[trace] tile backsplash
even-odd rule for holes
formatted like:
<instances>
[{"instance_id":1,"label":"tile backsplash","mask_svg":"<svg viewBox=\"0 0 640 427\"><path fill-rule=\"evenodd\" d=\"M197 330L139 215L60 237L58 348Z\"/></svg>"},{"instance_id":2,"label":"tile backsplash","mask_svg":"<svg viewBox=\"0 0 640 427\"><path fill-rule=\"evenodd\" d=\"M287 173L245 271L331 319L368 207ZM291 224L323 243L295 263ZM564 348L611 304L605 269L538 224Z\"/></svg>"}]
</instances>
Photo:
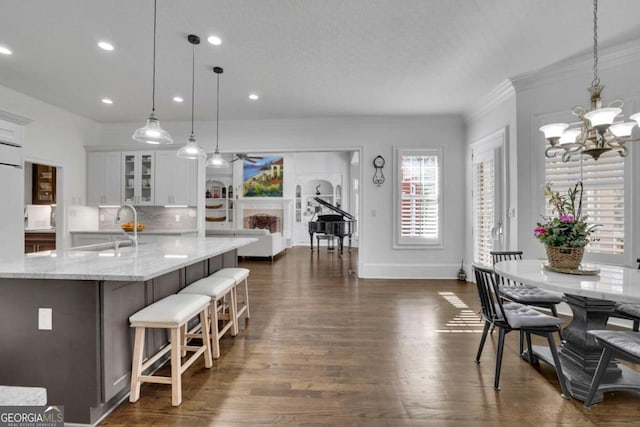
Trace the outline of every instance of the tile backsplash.
<instances>
[{"instance_id":1,"label":"tile backsplash","mask_svg":"<svg viewBox=\"0 0 640 427\"><path fill-rule=\"evenodd\" d=\"M193 230L197 228L196 212L196 208L189 207L185 208L170 208L155 206L136 206L138 222L145 225L145 230ZM120 225L114 223L118 208L99 208L99 230L120 230ZM121 213L121 222L133 222L133 215L130 209L125 208Z\"/></svg>"}]
</instances>

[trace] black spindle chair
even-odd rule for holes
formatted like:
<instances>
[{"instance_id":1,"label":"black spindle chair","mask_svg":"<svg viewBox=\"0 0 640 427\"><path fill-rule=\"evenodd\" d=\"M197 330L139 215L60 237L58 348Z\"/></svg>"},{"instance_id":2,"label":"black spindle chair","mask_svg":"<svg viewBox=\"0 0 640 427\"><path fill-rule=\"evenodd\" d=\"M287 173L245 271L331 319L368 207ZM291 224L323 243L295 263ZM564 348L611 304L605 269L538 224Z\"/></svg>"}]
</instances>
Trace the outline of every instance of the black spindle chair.
<instances>
[{"instance_id":1,"label":"black spindle chair","mask_svg":"<svg viewBox=\"0 0 640 427\"><path fill-rule=\"evenodd\" d=\"M613 313L609 317L620 318L633 321L633 331L638 332L640 328L640 304L624 303L617 303ZM638 269L640 269L640 258L637 259L638 265Z\"/></svg>"},{"instance_id":2,"label":"black spindle chair","mask_svg":"<svg viewBox=\"0 0 640 427\"><path fill-rule=\"evenodd\" d=\"M529 362L533 364L533 356L531 342L531 334L545 336L547 340L555 365L556 372L561 386L563 397L570 398L555 344L553 334L560 331L561 319L540 313L533 309L524 305L516 303L503 304L498 292L498 288L493 270L475 265L473 266L481 307L481 313L485 323L475 361L479 364L481 355L490 326L496 326L499 330L499 335L494 382L494 389L499 390L499 385L501 366L504 349L504 343L506 334L512 331L522 331L527 339Z\"/></svg>"},{"instance_id":3,"label":"black spindle chair","mask_svg":"<svg viewBox=\"0 0 640 427\"><path fill-rule=\"evenodd\" d=\"M496 279L499 285L499 295L503 298L512 302L542 308L549 309L554 317L558 317L556 305L562 302L562 294L555 292L544 290L534 286L521 284L505 278L496 275ZM490 251L492 257L493 265L501 261L512 260L522 260L523 255L523 251ZM521 338L520 343L520 351L523 352L523 344Z\"/></svg>"}]
</instances>

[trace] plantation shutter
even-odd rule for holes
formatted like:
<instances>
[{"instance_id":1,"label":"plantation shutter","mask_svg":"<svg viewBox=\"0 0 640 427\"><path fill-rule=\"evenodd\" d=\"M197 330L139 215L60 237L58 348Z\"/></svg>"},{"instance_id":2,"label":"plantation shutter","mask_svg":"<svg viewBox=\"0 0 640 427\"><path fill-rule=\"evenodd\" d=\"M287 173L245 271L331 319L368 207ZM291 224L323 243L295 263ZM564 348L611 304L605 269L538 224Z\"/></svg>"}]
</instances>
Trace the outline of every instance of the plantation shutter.
<instances>
[{"instance_id":1,"label":"plantation shutter","mask_svg":"<svg viewBox=\"0 0 640 427\"><path fill-rule=\"evenodd\" d=\"M440 169L439 154L432 150L433 154L423 154L401 153L399 157L399 236L398 243L419 244L439 243L441 238L440 221Z\"/></svg>"},{"instance_id":2,"label":"plantation shutter","mask_svg":"<svg viewBox=\"0 0 640 427\"><path fill-rule=\"evenodd\" d=\"M493 247L493 240L491 232L495 225L495 163L492 156L478 156L473 162L474 185L473 192L474 216L473 214L474 240L474 262L486 265L492 265L490 253Z\"/></svg>"},{"instance_id":3,"label":"plantation shutter","mask_svg":"<svg viewBox=\"0 0 640 427\"><path fill-rule=\"evenodd\" d=\"M583 214L588 216L587 220L589 224L602 224L592 235L597 240L590 243L586 248L587 252L614 255L624 255L624 158L609 153L602 156L596 161L586 157L581 160L578 156L565 163L561 161L561 156L545 160L545 180L552 184L552 191L566 192L568 188L573 187L580 179L580 169L582 165L582 179L584 187L583 206ZM551 215L551 207L547 204L545 211L545 215Z\"/></svg>"}]
</instances>

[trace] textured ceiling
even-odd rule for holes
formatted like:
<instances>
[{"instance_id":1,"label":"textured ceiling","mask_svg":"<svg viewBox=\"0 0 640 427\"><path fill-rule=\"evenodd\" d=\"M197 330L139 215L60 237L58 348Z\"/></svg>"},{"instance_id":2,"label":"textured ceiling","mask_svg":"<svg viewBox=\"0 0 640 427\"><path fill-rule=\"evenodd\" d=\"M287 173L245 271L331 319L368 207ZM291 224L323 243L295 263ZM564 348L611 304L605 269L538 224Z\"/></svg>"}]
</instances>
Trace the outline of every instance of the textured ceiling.
<instances>
[{"instance_id":1,"label":"textured ceiling","mask_svg":"<svg viewBox=\"0 0 640 427\"><path fill-rule=\"evenodd\" d=\"M204 42L196 48L196 120L215 120L215 78L211 67L220 65L226 70L221 79L221 119L244 119L316 117L355 115L410 115L465 112L482 97L507 78L542 67L592 47L592 1L586 0L169 0L158 0L157 77L156 107L160 120L185 120L190 118L191 48L185 38L190 32L201 36ZM0 43L15 51L11 56L0 55L0 84L101 122L139 121L148 115L151 105L152 0L37 0L3 1L0 16ZM640 0L610 0L600 2L600 39L603 44L640 37ZM103 38L117 46L114 52L104 52L95 45ZM218 34L225 42L216 48L204 40L210 34ZM258 102L249 102L248 92L255 91L262 96ZM178 105L171 100L174 95L182 95L186 102ZM99 101L108 96L115 102L109 107Z\"/></svg>"}]
</instances>

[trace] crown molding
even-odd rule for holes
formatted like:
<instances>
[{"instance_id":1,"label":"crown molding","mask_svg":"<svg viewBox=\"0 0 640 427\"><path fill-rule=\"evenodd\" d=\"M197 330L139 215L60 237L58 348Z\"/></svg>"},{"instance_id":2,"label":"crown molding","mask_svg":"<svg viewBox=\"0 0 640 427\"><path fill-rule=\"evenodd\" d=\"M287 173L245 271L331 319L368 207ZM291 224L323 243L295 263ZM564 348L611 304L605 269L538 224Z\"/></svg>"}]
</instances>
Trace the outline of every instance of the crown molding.
<instances>
[{"instance_id":1,"label":"crown molding","mask_svg":"<svg viewBox=\"0 0 640 427\"><path fill-rule=\"evenodd\" d=\"M34 120L20 115L9 112L4 110L0 110L0 119L13 123L20 125L26 125L32 122Z\"/></svg>"},{"instance_id":2,"label":"crown molding","mask_svg":"<svg viewBox=\"0 0 640 427\"><path fill-rule=\"evenodd\" d=\"M541 86L553 81L573 78L577 75L590 73L593 65L593 51L585 51L549 65L540 69L514 76L509 79L512 83L516 92L520 92ZM635 39L599 50L598 65L600 70L616 68L630 63L636 61L640 61L640 39Z\"/></svg>"},{"instance_id":3,"label":"crown molding","mask_svg":"<svg viewBox=\"0 0 640 427\"><path fill-rule=\"evenodd\" d=\"M479 100L472 108L465 112L464 116L466 122L477 120L484 116L511 97L515 96L515 88L510 80L506 79Z\"/></svg>"}]
</instances>

